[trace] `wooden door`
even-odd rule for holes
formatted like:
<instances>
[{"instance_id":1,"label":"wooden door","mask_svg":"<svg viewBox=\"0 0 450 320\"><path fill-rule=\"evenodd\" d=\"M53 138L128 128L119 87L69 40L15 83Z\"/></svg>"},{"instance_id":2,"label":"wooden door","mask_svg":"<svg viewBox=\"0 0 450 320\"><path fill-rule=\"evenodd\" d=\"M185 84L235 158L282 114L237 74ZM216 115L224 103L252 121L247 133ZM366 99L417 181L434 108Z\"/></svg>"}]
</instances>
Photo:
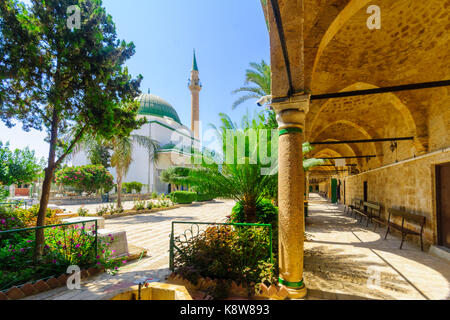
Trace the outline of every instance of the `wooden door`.
<instances>
[{"instance_id":1,"label":"wooden door","mask_svg":"<svg viewBox=\"0 0 450 320\"><path fill-rule=\"evenodd\" d=\"M445 164L436 166L436 180L437 184L436 188L437 204L437 217L438 239L438 244L446 247L450 249L450 163Z\"/></svg>"}]
</instances>

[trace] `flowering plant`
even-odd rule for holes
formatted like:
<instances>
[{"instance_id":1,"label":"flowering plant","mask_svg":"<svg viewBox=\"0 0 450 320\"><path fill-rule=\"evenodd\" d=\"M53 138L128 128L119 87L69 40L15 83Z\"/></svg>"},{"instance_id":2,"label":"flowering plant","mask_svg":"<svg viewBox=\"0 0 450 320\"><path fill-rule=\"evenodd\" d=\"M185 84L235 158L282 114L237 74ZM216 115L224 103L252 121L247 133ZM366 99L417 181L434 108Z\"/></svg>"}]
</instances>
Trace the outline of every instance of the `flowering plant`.
<instances>
[{"instance_id":1,"label":"flowering plant","mask_svg":"<svg viewBox=\"0 0 450 320\"><path fill-rule=\"evenodd\" d=\"M71 167L67 167L60 170L55 174L57 184L71 186L80 191L84 191L90 195L99 191L107 193L112 190L114 185L113 180L113 176L101 165L86 165L88 166Z\"/></svg>"}]
</instances>

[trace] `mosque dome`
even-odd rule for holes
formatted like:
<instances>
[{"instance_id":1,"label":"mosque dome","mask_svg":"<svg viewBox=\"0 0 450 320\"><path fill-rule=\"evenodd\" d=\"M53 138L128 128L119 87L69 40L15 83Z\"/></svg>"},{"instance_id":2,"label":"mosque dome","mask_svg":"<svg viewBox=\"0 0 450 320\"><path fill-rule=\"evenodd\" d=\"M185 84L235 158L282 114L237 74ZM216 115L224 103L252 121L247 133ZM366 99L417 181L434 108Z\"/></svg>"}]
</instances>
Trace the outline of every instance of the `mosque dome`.
<instances>
[{"instance_id":1,"label":"mosque dome","mask_svg":"<svg viewBox=\"0 0 450 320\"><path fill-rule=\"evenodd\" d=\"M161 98L155 95L151 94L142 94L136 99L140 104L139 115L148 115L160 117L167 117L172 119L181 125L181 122L177 112L168 102Z\"/></svg>"}]
</instances>

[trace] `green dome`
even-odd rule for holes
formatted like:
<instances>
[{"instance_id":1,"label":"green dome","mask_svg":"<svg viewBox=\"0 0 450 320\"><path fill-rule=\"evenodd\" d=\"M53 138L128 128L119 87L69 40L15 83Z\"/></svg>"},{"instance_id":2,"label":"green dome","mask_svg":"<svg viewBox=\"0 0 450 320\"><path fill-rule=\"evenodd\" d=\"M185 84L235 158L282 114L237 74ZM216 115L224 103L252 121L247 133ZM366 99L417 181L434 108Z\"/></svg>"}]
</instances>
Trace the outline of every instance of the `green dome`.
<instances>
[{"instance_id":1,"label":"green dome","mask_svg":"<svg viewBox=\"0 0 450 320\"><path fill-rule=\"evenodd\" d=\"M140 108L138 113L141 115L150 115L155 116L162 117L166 116L172 119L181 125L180 119L176 111L168 102L157 96L152 94L142 94L136 99L140 104Z\"/></svg>"}]
</instances>

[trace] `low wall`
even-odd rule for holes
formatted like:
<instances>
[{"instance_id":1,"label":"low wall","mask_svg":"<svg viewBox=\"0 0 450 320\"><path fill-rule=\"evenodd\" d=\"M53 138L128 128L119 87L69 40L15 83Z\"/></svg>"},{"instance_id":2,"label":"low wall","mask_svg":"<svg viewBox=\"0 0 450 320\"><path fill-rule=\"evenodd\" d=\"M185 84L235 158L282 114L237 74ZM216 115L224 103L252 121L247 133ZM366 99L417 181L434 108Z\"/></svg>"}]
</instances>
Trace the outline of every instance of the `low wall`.
<instances>
[{"instance_id":1,"label":"low wall","mask_svg":"<svg viewBox=\"0 0 450 320\"><path fill-rule=\"evenodd\" d=\"M435 166L443 163L450 162L450 149L432 153L427 155L393 164L363 173L345 178L346 184L346 203L349 204L353 198L364 198L363 184L366 180L368 184L368 200L378 202L382 204L382 215L387 218L387 211L390 207L399 208L403 208L410 212L426 217L427 220L424 232L424 242L427 244L437 244L437 238L436 193L435 170ZM411 237L416 241L418 237Z\"/></svg>"},{"instance_id":2,"label":"low wall","mask_svg":"<svg viewBox=\"0 0 450 320\"><path fill-rule=\"evenodd\" d=\"M102 203L101 196L75 196L73 197L51 197L49 203L56 205L67 205L88 204L98 204ZM146 200L150 199L152 194L122 194L122 201ZM109 196L110 202L115 202L117 199L117 195L115 194Z\"/></svg>"}]
</instances>

